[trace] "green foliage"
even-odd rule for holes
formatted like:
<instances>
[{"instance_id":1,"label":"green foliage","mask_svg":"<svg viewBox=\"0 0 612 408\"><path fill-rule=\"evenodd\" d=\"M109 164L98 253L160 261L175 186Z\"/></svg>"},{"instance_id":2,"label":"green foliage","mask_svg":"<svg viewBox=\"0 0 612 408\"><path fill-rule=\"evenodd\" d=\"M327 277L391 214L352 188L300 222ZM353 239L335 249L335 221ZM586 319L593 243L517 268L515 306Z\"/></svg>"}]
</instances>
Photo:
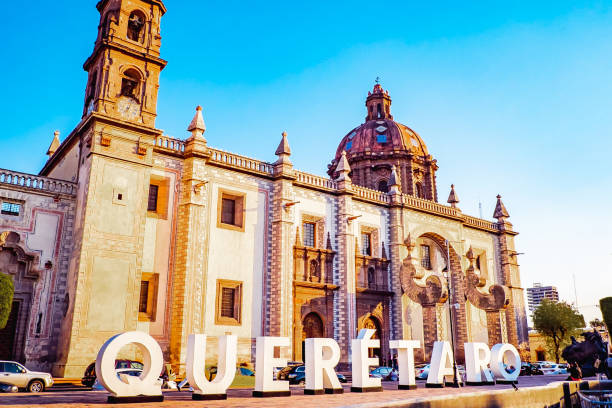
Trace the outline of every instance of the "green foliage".
<instances>
[{"instance_id":1,"label":"green foliage","mask_svg":"<svg viewBox=\"0 0 612 408\"><path fill-rule=\"evenodd\" d=\"M600 299L599 304L600 302L600 308L603 316L603 320L606 325L608 329L608 330L612 332L612 297L608 297Z\"/></svg>"},{"instance_id":2,"label":"green foliage","mask_svg":"<svg viewBox=\"0 0 612 408\"><path fill-rule=\"evenodd\" d=\"M545 298L533 314L534 328L544 336L551 353L555 356L556 362L559 363L561 349L571 342L571 336L577 336L585 326L584 317L575 309L570 305L564 302L553 302Z\"/></svg>"},{"instance_id":3,"label":"green foliage","mask_svg":"<svg viewBox=\"0 0 612 408\"><path fill-rule=\"evenodd\" d=\"M4 274L0 272L0 330L5 328L9 318L11 310L14 292L14 285L12 279L9 275Z\"/></svg>"}]
</instances>

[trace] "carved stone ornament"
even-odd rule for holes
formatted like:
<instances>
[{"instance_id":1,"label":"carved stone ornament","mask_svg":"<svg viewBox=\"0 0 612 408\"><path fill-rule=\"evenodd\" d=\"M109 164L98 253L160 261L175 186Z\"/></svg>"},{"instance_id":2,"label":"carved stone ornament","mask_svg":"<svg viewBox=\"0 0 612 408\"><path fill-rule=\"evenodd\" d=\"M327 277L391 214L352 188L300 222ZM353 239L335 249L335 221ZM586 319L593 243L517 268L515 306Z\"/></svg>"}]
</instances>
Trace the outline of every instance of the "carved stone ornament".
<instances>
[{"instance_id":1,"label":"carved stone ornament","mask_svg":"<svg viewBox=\"0 0 612 408\"><path fill-rule=\"evenodd\" d=\"M446 301L448 295L443 289L442 283L439 277L435 275L428 276L424 287L416 282L416 276L417 272L412 260L411 252L415 245L409 234L405 241L405 244L408 250L408 256L403 260L400 272L400 280L403 292L407 294L410 299L422 305L434 305L437 303L442 303Z\"/></svg>"},{"instance_id":2,"label":"carved stone ornament","mask_svg":"<svg viewBox=\"0 0 612 408\"><path fill-rule=\"evenodd\" d=\"M470 263L466 273L466 295L468 300L477 308L489 311L496 311L505 308L508 302L508 297L506 293L506 289L503 286L494 284L489 287L489 294L486 294L477 289L485 286L486 280L480 277L475 273L474 262L475 257L471 245L466 255L466 257Z\"/></svg>"}]
</instances>

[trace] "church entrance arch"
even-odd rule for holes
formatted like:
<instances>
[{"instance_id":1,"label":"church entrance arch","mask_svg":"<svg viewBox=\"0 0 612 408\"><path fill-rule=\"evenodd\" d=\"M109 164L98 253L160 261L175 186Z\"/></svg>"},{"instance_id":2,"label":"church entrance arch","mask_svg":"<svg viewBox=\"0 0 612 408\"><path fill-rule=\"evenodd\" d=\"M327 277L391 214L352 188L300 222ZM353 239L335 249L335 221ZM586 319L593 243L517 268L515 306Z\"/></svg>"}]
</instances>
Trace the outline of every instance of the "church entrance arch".
<instances>
[{"instance_id":1,"label":"church entrance arch","mask_svg":"<svg viewBox=\"0 0 612 408\"><path fill-rule=\"evenodd\" d=\"M0 333L0 360L11 360L25 362L25 348L34 292L34 285L39 276L38 271L32 266L36 264L37 257L25 253L19 244L20 238L16 232L1 232L0 237L0 272L8 275L12 278L14 285L14 294L11 312L7 325Z\"/></svg>"},{"instance_id":2,"label":"church entrance arch","mask_svg":"<svg viewBox=\"0 0 612 408\"><path fill-rule=\"evenodd\" d=\"M323 322L321 318L318 314L314 312L310 312L303 318L302 325L302 358L305 359L305 339L310 338L324 338L324 326Z\"/></svg>"},{"instance_id":3,"label":"church entrance arch","mask_svg":"<svg viewBox=\"0 0 612 408\"><path fill-rule=\"evenodd\" d=\"M370 315L364 319L362 328L375 330L374 335L370 338L375 339L382 339L382 332L381 325L379 321L376 317ZM369 357L372 358L374 357L381 358L382 353L381 352L381 348L369 348ZM381 347L383 346L382 341L381 342Z\"/></svg>"}]
</instances>

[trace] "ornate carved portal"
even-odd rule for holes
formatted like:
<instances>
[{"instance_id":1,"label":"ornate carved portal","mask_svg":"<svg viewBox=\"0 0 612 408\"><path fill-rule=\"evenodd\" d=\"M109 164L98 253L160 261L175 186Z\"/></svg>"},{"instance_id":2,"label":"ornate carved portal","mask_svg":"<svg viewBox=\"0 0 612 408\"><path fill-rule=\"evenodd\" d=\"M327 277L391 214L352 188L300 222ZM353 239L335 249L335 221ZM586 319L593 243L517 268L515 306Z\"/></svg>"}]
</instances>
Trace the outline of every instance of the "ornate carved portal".
<instances>
[{"instance_id":1,"label":"ornate carved portal","mask_svg":"<svg viewBox=\"0 0 612 408\"><path fill-rule=\"evenodd\" d=\"M336 253L331 249L329 238L326 249L320 248L304 247L297 239L294 248L294 290L293 343L293 361L303 361L305 339L313 337L324 337L329 333L333 333L333 301L334 291L339 287L333 284L332 274L333 260Z\"/></svg>"},{"instance_id":2,"label":"ornate carved portal","mask_svg":"<svg viewBox=\"0 0 612 408\"><path fill-rule=\"evenodd\" d=\"M31 326L30 321L35 284L41 274L35 267L38 263L38 256L25 253L20 243L20 236L14 232L3 232L0 236L0 272L11 276L15 289L14 297L9 321L5 329L0 330L0 360L12 360L25 362L25 351L28 328ZM36 332L36 326L32 330Z\"/></svg>"}]
</instances>

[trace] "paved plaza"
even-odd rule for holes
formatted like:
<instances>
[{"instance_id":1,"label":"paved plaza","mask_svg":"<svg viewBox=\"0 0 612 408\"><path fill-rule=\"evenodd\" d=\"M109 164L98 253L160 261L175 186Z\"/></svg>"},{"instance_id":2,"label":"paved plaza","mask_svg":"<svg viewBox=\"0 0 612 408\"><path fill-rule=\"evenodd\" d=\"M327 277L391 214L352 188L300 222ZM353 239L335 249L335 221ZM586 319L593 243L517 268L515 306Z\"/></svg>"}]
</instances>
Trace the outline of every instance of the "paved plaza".
<instances>
[{"instance_id":1,"label":"paved plaza","mask_svg":"<svg viewBox=\"0 0 612 408\"><path fill-rule=\"evenodd\" d=\"M79 390L75 391L51 391L39 394L20 393L16 394L0 394L0 405L10 407L40 407L44 406L56 408L65 407L113 406L138 407L178 407L182 408L195 407L297 407L301 408L312 407L337 407L358 406L371 408L388 404L396 404L421 400L433 397L511 389L512 385L482 386L478 387L474 386L457 389L451 388L437 389L425 388L425 381L418 381L418 389L407 391L397 390L397 383L391 382L383 382L384 392L370 393L353 393L349 391L351 385L344 384L345 393L338 395L307 396L303 394L303 387L291 387L292 397L260 398L251 397L252 389L232 389L228 391L228 400L222 401L192 401L190 392L164 391L165 401L161 403L133 404L106 404L108 393L100 391ZM566 375L550 376L520 377L518 387L522 388L540 386L565 379Z\"/></svg>"}]
</instances>

